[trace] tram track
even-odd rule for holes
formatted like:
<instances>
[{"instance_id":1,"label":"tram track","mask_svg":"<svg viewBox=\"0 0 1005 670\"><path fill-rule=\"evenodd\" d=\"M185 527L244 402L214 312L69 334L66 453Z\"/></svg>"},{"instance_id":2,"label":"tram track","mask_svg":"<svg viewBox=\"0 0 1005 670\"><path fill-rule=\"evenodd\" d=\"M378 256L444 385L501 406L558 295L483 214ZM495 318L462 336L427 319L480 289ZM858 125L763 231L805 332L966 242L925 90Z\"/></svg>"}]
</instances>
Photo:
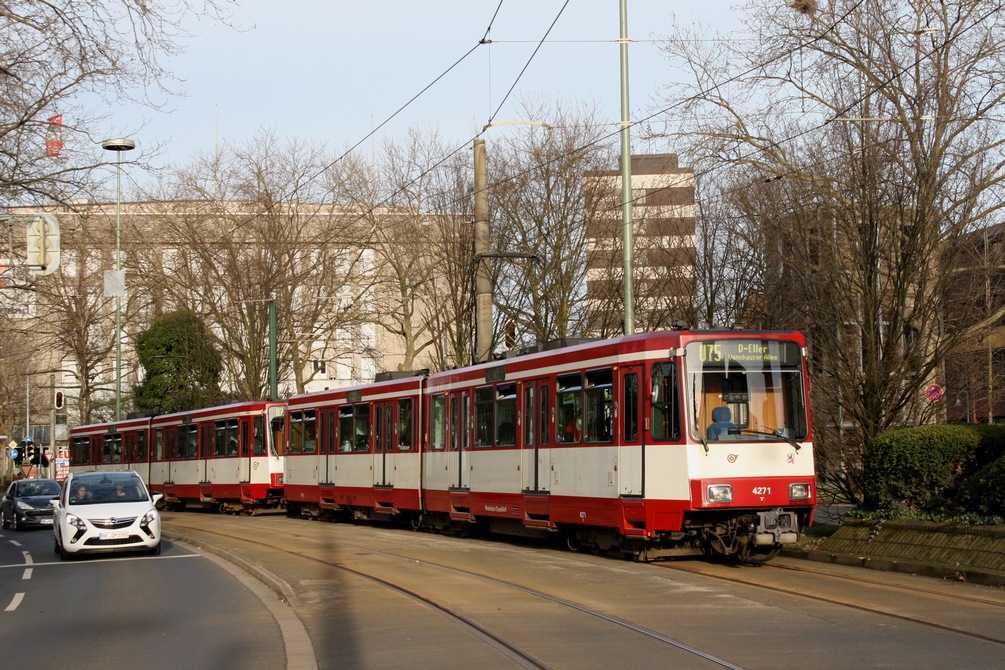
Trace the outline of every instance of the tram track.
<instances>
[{"instance_id":1,"label":"tram track","mask_svg":"<svg viewBox=\"0 0 1005 670\"><path fill-rule=\"evenodd\" d=\"M912 582L913 576L895 578L887 573L882 577L809 567L776 560L772 562L746 568L707 562L676 562L654 563L655 567L752 587L823 603L852 608L860 611L892 618L959 635L970 639L1005 647L1005 633L992 634L969 630L958 623L947 623L956 620L947 610L957 604L980 608L1000 617L1005 611L1005 593L999 598L960 592L951 588L939 588ZM781 575L797 575L800 579L777 579ZM868 596L858 595L865 592L853 587L867 588ZM915 604L909 607L903 604L909 600Z\"/></svg>"},{"instance_id":2,"label":"tram track","mask_svg":"<svg viewBox=\"0 0 1005 670\"><path fill-rule=\"evenodd\" d=\"M554 667L526 649L525 645L515 642L441 599L407 585L404 580L383 576L378 572L319 556L309 550L293 548L292 543L308 539L329 548L336 547L354 552L356 556L376 556L413 567L417 566L443 574L529 597L566 611L581 615L683 654L692 659L700 659L713 667L737 670L741 667L686 643L632 622L577 602L534 588L467 569L353 543L318 537L307 538L303 533L269 528L269 534L289 541L264 541L259 537L207 528L202 525L188 525L172 520L171 531L192 531L203 537L217 538L222 542L248 543L254 546L282 552L350 575L389 590L435 612L473 635L521 668L547 668Z\"/></svg>"}]
</instances>

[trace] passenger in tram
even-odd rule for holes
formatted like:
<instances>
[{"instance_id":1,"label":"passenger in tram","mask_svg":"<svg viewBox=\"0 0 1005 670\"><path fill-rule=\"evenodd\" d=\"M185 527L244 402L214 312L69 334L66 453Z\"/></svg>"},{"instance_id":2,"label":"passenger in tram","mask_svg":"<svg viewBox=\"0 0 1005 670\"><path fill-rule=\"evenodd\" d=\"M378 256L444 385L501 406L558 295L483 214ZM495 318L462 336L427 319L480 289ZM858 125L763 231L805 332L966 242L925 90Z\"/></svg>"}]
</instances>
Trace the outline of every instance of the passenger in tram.
<instances>
[{"instance_id":1,"label":"passenger in tram","mask_svg":"<svg viewBox=\"0 0 1005 670\"><path fill-rule=\"evenodd\" d=\"M570 419L564 429L564 442L580 442L582 438L582 419L578 417Z\"/></svg>"}]
</instances>

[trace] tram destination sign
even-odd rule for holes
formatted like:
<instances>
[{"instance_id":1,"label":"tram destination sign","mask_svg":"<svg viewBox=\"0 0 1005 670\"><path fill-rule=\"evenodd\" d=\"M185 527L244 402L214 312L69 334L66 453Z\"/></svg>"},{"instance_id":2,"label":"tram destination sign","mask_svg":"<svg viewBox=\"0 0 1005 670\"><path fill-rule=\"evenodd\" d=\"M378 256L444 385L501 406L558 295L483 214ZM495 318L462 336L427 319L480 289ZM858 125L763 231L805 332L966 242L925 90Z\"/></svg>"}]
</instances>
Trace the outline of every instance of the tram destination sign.
<instances>
[{"instance_id":1,"label":"tram destination sign","mask_svg":"<svg viewBox=\"0 0 1005 670\"><path fill-rule=\"evenodd\" d=\"M693 351L692 347L697 347L702 368L726 368L735 366L751 369L763 369L785 367L798 367L800 363L800 349L796 343L771 340L720 339L716 340L696 342L688 345L689 354Z\"/></svg>"}]
</instances>

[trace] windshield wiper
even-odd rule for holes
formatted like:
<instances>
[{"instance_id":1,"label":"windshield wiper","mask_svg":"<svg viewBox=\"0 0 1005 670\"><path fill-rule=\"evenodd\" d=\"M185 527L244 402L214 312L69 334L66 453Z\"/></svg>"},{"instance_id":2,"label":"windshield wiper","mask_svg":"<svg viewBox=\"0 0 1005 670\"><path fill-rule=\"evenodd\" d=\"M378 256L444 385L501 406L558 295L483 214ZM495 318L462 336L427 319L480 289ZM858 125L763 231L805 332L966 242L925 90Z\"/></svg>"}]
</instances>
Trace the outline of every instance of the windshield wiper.
<instances>
[{"instance_id":1,"label":"windshield wiper","mask_svg":"<svg viewBox=\"0 0 1005 670\"><path fill-rule=\"evenodd\" d=\"M772 432L744 428L739 430L741 434L751 434L762 435L781 438L792 446L798 451L801 449L802 445L792 438L791 438L784 434L784 429L779 428Z\"/></svg>"}]
</instances>

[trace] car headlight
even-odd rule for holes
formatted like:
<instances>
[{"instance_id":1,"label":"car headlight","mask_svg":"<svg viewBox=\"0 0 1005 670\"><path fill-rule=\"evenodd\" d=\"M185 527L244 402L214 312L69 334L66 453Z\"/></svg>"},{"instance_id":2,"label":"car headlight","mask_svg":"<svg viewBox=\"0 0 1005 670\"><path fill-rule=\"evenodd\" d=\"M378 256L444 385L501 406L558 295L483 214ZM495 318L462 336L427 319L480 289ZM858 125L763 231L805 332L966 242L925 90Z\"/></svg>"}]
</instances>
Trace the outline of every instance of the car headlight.
<instances>
[{"instance_id":1,"label":"car headlight","mask_svg":"<svg viewBox=\"0 0 1005 670\"><path fill-rule=\"evenodd\" d=\"M34 507L20 500L15 502L18 509L25 511L30 511L36 509Z\"/></svg>"},{"instance_id":2,"label":"car headlight","mask_svg":"<svg viewBox=\"0 0 1005 670\"><path fill-rule=\"evenodd\" d=\"M729 484L713 484L707 486L706 495L707 501L710 503L727 503L732 501L732 486Z\"/></svg>"},{"instance_id":3,"label":"car headlight","mask_svg":"<svg viewBox=\"0 0 1005 670\"><path fill-rule=\"evenodd\" d=\"M809 499L811 490L811 485L808 483L793 483L789 485L789 496L790 500L805 500Z\"/></svg>"},{"instance_id":4,"label":"car headlight","mask_svg":"<svg viewBox=\"0 0 1005 670\"><path fill-rule=\"evenodd\" d=\"M71 526L76 528L79 530L86 530L86 525L83 519L75 515L71 514L66 514L66 523Z\"/></svg>"},{"instance_id":5,"label":"car headlight","mask_svg":"<svg viewBox=\"0 0 1005 670\"><path fill-rule=\"evenodd\" d=\"M140 526L143 528L149 527L157 518L157 512L152 509L143 516L140 522Z\"/></svg>"}]
</instances>

